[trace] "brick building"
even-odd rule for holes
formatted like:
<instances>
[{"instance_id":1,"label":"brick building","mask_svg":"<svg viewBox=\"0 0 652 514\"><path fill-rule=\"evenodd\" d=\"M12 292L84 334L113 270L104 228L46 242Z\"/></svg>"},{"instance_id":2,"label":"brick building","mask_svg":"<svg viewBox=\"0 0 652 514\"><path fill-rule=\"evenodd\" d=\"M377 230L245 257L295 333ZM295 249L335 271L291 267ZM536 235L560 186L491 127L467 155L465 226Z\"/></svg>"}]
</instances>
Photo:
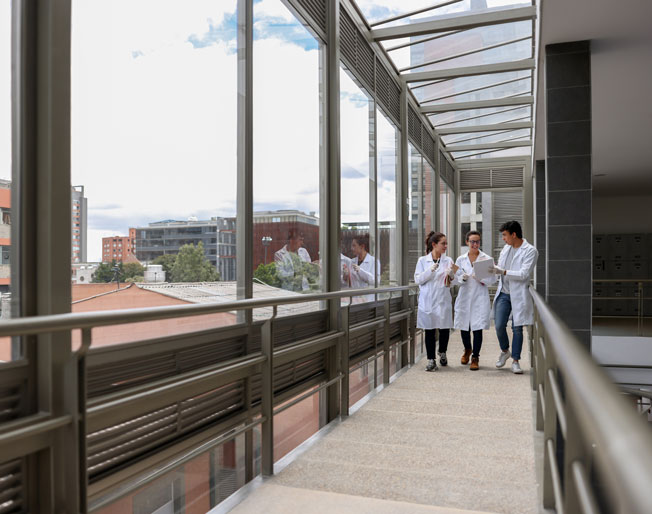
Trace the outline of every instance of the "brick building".
<instances>
[{"instance_id":1,"label":"brick building","mask_svg":"<svg viewBox=\"0 0 652 514\"><path fill-rule=\"evenodd\" d=\"M129 230L129 236L115 236L102 238L102 262L111 262L113 261L126 263L131 262L138 262L136 255L135 229L131 228Z\"/></svg>"}]
</instances>

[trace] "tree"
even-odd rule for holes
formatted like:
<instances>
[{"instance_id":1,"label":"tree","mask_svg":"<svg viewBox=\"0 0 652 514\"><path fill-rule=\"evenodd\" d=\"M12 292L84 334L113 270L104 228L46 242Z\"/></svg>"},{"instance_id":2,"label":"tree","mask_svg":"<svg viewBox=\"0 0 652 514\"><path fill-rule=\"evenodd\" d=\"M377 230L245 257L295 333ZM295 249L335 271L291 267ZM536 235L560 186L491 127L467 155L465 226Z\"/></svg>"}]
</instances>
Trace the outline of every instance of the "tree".
<instances>
[{"instance_id":1,"label":"tree","mask_svg":"<svg viewBox=\"0 0 652 514\"><path fill-rule=\"evenodd\" d=\"M171 283L172 279L172 270L176 261L176 254L166 254L158 257L152 261L152 264L161 265L166 277L166 281Z\"/></svg>"},{"instance_id":2,"label":"tree","mask_svg":"<svg viewBox=\"0 0 652 514\"><path fill-rule=\"evenodd\" d=\"M219 273L205 256L204 251L203 243L199 242L197 246L191 244L183 245L180 249L171 272L171 280L174 282L202 282L217 281L220 277Z\"/></svg>"},{"instance_id":3,"label":"tree","mask_svg":"<svg viewBox=\"0 0 652 514\"><path fill-rule=\"evenodd\" d=\"M276 262L272 262L268 264L260 264L254 272L254 278L265 284L275 287L281 288L281 280L277 273Z\"/></svg>"},{"instance_id":4,"label":"tree","mask_svg":"<svg viewBox=\"0 0 652 514\"><path fill-rule=\"evenodd\" d=\"M114 277L114 273L113 269L116 265L116 261L114 260L110 263L100 263L93 276L92 283L109 283L113 281Z\"/></svg>"},{"instance_id":5,"label":"tree","mask_svg":"<svg viewBox=\"0 0 652 514\"><path fill-rule=\"evenodd\" d=\"M145 268L141 264L137 263L125 263L127 264L120 263L121 281L127 282L128 281L135 282L139 282L144 281L144 276ZM140 278L140 280L136 279Z\"/></svg>"}]
</instances>

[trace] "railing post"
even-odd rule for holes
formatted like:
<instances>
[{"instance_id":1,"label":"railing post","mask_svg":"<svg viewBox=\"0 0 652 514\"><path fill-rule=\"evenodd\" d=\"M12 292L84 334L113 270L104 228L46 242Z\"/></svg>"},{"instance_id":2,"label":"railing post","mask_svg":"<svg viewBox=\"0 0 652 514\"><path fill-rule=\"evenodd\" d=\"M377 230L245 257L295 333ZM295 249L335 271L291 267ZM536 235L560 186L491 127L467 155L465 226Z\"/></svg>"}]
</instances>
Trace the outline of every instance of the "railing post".
<instances>
[{"instance_id":1,"label":"railing post","mask_svg":"<svg viewBox=\"0 0 652 514\"><path fill-rule=\"evenodd\" d=\"M261 350L263 355L266 359L262 366L261 402L262 414L264 420L261 428L262 438L261 442L262 472L263 476L272 476L274 471L274 443L273 410L274 387L273 380L273 319L269 319L263 325L261 331Z\"/></svg>"},{"instance_id":2,"label":"railing post","mask_svg":"<svg viewBox=\"0 0 652 514\"><path fill-rule=\"evenodd\" d=\"M344 333L340 340L340 368L342 376L340 383L340 415L346 418L349 414L349 355L350 351L349 346L350 341L349 336L349 303L340 311L340 328Z\"/></svg>"},{"instance_id":3,"label":"railing post","mask_svg":"<svg viewBox=\"0 0 652 514\"><path fill-rule=\"evenodd\" d=\"M551 344L545 344L545 362L543 366L544 393L545 397L544 424L544 448L547 448L548 441L551 440L554 448L557 448L557 417L555 404L552 389L549 378L548 370L552 370L556 375L556 365L554 352ZM543 504L544 508L555 509L555 499L553 482L552 477L552 464L547 451L544 451L543 497ZM548 337L545 333L545 329L542 329L544 340Z\"/></svg>"},{"instance_id":4,"label":"railing post","mask_svg":"<svg viewBox=\"0 0 652 514\"><path fill-rule=\"evenodd\" d=\"M384 336L383 341L383 384L389 384L390 372L390 300L388 299L383 302L384 306L384 314L385 320L383 332Z\"/></svg>"},{"instance_id":5,"label":"railing post","mask_svg":"<svg viewBox=\"0 0 652 514\"><path fill-rule=\"evenodd\" d=\"M410 312L409 321L410 352L409 361L410 365L414 365L416 358L416 323L415 300L415 295L409 295Z\"/></svg>"},{"instance_id":6,"label":"railing post","mask_svg":"<svg viewBox=\"0 0 652 514\"><path fill-rule=\"evenodd\" d=\"M573 478L573 464L577 461L586 464L585 453L585 445L589 442L583 440L577 418L574 410L567 397L564 405L566 421L566 437L564 443L564 460L563 464L564 474L564 511L568 513L582 512L580 505L578 490Z\"/></svg>"}]
</instances>

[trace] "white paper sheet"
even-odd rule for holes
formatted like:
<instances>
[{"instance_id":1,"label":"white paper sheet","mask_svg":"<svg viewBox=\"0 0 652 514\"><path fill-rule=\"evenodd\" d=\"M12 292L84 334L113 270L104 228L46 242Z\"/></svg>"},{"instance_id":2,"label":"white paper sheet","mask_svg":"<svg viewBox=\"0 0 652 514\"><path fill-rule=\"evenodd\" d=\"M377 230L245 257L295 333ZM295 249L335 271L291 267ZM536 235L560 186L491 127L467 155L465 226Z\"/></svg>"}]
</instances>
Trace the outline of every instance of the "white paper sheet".
<instances>
[{"instance_id":1,"label":"white paper sheet","mask_svg":"<svg viewBox=\"0 0 652 514\"><path fill-rule=\"evenodd\" d=\"M490 259L478 260L473 264L474 275L477 280L482 280L493 276L489 269L494 266L494 261L491 257Z\"/></svg>"}]
</instances>

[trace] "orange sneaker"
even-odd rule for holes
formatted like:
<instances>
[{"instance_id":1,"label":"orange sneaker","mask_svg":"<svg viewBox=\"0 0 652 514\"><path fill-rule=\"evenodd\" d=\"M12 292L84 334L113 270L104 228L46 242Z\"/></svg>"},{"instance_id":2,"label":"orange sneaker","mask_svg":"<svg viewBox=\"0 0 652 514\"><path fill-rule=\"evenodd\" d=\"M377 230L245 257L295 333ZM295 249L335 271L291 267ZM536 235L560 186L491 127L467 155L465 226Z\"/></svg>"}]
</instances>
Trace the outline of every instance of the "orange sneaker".
<instances>
[{"instance_id":1,"label":"orange sneaker","mask_svg":"<svg viewBox=\"0 0 652 514\"><path fill-rule=\"evenodd\" d=\"M469 358L470 358L472 354L472 350L470 349L466 349L465 348L464 353L461 358L461 364L464 365L468 364L469 362Z\"/></svg>"},{"instance_id":2,"label":"orange sneaker","mask_svg":"<svg viewBox=\"0 0 652 514\"><path fill-rule=\"evenodd\" d=\"M474 370L474 371L479 369L479 358L477 357L473 357L471 363L469 370Z\"/></svg>"}]
</instances>

